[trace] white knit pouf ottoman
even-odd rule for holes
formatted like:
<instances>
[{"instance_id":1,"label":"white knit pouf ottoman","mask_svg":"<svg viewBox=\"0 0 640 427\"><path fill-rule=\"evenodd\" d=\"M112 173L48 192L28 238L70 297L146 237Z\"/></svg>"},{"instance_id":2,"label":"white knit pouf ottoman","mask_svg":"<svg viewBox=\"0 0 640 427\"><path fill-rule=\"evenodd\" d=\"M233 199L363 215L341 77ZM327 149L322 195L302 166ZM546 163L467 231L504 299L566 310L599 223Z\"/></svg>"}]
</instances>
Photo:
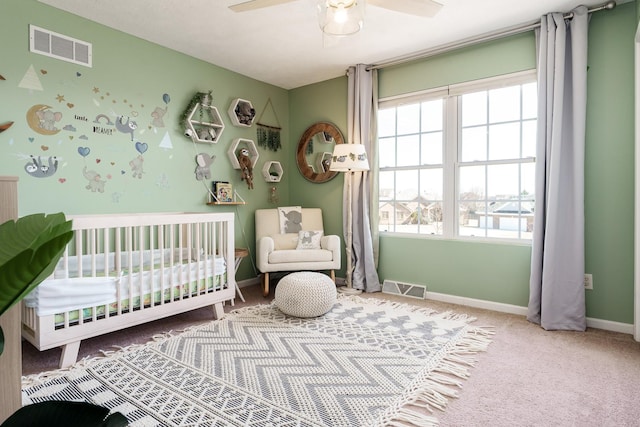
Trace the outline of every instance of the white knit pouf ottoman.
<instances>
[{"instance_id":1,"label":"white knit pouf ottoman","mask_svg":"<svg viewBox=\"0 0 640 427\"><path fill-rule=\"evenodd\" d=\"M291 316L304 318L321 316L331 310L336 301L337 294L335 285L331 278L324 274L315 272L306 272L297 272L289 274L280 280L276 287L274 299L275 305L284 313Z\"/></svg>"}]
</instances>

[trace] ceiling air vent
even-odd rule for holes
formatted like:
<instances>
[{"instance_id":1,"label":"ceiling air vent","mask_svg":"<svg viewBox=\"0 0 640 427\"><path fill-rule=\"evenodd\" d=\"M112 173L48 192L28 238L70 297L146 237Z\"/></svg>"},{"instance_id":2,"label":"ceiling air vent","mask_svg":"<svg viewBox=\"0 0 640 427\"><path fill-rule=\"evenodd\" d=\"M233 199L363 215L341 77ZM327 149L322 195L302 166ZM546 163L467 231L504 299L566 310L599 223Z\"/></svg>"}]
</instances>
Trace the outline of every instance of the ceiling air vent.
<instances>
[{"instance_id":1,"label":"ceiling air vent","mask_svg":"<svg viewBox=\"0 0 640 427\"><path fill-rule=\"evenodd\" d=\"M66 36L32 25L30 25L30 51L36 53L89 67L92 67L92 44Z\"/></svg>"}]
</instances>

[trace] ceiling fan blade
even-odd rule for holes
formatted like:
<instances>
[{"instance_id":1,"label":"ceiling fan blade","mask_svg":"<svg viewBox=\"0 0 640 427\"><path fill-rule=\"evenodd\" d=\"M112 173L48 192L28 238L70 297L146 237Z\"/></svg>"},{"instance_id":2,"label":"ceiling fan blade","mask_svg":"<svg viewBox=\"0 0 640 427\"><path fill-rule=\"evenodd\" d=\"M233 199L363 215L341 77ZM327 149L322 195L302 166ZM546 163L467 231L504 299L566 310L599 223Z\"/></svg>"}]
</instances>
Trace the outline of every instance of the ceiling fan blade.
<instances>
[{"instance_id":1,"label":"ceiling fan blade","mask_svg":"<svg viewBox=\"0 0 640 427\"><path fill-rule=\"evenodd\" d=\"M443 5L432 0L367 0L368 4L379 7L398 12L425 17L433 17L439 11L442 6Z\"/></svg>"},{"instance_id":2,"label":"ceiling fan blade","mask_svg":"<svg viewBox=\"0 0 640 427\"><path fill-rule=\"evenodd\" d=\"M253 10L263 8L269 7L291 2L296 0L250 0L244 2L229 6L229 10L230 9L235 12L244 12Z\"/></svg>"}]
</instances>

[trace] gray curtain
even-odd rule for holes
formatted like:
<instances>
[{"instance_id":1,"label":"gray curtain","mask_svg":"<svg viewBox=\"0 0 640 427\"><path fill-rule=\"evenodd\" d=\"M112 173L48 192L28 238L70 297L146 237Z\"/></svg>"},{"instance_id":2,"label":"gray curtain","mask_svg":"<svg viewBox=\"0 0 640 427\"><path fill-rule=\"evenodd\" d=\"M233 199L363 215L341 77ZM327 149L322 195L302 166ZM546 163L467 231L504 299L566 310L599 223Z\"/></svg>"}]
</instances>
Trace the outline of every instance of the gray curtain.
<instances>
[{"instance_id":1,"label":"gray curtain","mask_svg":"<svg viewBox=\"0 0 640 427\"><path fill-rule=\"evenodd\" d=\"M585 143L588 11L586 7L581 6L573 10L573 18L566 21L561 13L553 13L542 17L541 26L537 33L538 53L538 118L536 168L536 195L530 282L530 294L527 319L549 330L586 330L585 299L583 282L584 272L584 147Z\"/></svg>"},{"instance_id":2,"label":"gray curtain","mask_svg":"<svg viewBox=\"0 0 640 427\"><path fill-rule=\"evenodd\" d=\"M353 244L352 249L353 264L352 287L367 292L376 292L381 290L376 267L378 244L377 220L372 228L371 215L371 204L377 194L373 180L375 174L370 172L355 172L345 174L343 205L343 229L347 230L347 221L346 206L348 202L348 180L351 179L352 201ZM362 64L348 68L348 105L347 128L347 143L364 144L371 170L377 166L375 143L376 139L377 81L377 70L367 70L367 66Z\"/></svg>"}]
</instances>

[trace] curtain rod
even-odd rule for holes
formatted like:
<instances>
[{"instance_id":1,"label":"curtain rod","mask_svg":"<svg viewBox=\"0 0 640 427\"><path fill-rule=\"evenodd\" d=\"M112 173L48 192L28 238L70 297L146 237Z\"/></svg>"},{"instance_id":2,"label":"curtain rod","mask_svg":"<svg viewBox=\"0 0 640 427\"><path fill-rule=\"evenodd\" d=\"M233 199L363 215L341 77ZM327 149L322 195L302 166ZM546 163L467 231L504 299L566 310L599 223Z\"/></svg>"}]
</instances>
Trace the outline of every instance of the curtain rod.
<instances>
[{"instance_id":1,"label":"curtain rod","mask_svg":"<svg viewBox=\"0 0 640 427\"><path fill-rule=\"evenodd\" d=\"M368 66L366 70L378 69L401 64L433 56L469 46L502 38L526 32L540 27L540 20L537 21L508 28L465 39L426 50L411 54ZM611 0L603 4L589 9L587 13L591 13L602 10L610 10L616 7L616 2ZM569 19L573 18L573 13L564 14L564 19Z\"/></svg>"}]
</instances>

